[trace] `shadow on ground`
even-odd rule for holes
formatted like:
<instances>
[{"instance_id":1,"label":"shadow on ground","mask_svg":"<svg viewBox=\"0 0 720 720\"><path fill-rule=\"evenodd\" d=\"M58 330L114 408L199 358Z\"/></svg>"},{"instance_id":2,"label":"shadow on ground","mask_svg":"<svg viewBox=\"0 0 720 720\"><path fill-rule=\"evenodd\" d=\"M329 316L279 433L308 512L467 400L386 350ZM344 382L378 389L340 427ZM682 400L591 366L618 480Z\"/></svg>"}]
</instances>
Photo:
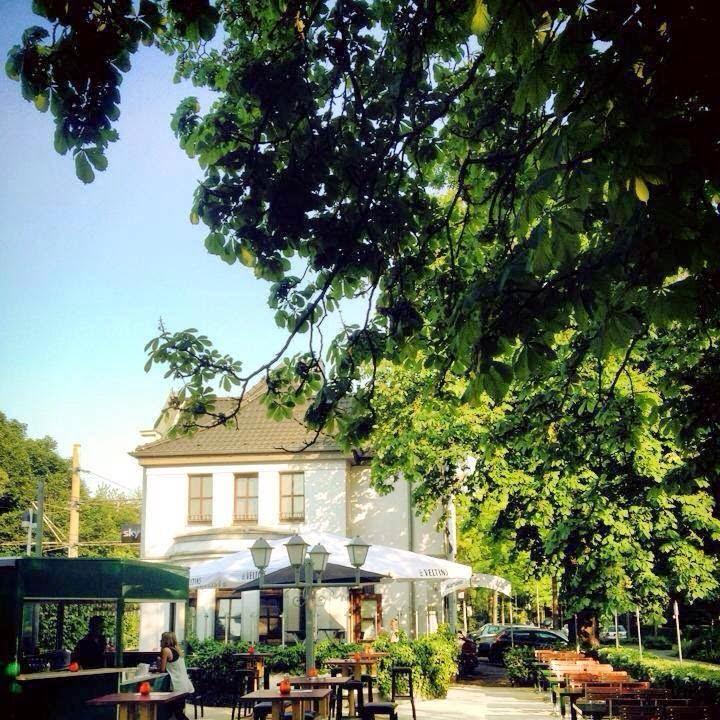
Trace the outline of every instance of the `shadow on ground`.
<instances>
[{"instance_id":1,"label":"shadow on ground","mask_svg":"<svg viewBox=\"0 0 720 720\"><path fill-rule=\"evenodd\" d=\"M456 684L461 685L478 685L496 687L509 687L510 684L507 678L507 673L504 667L489 664L486 660L481 660L475 669L471 676L456 679Z\"/></svg>"}]
</instances>

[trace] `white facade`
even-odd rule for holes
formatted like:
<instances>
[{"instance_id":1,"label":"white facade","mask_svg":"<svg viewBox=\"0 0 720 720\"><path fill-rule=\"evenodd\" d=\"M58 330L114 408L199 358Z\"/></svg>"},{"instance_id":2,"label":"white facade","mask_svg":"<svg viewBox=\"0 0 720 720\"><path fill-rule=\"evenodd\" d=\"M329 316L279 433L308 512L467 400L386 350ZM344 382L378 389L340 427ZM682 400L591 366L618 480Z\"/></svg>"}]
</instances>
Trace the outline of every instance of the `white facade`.
<instances>
[{"instance_id":1,"label":"white facade","mask_svg":"<svg viewBox=\"0 0 720 720\"><path fill-rule=\"evenodd\" d=\"M444 536L435 530L436 517L424 523L412 513L408 484L400 480L392 493L380 497L371 487L368 468L354 465L339 452L292 455L290 459L262 458L220 458L204 464L200 458L138 458L144 469L141 558L148 560L166 561L188 567L247 548L258 536L279 537L311 530L324 531L351 537L359 534L365 541L445 557ZM434 629L443 609L438 584L398 582L374 586L375 600L350 599L347 589L325 589L319 592L317 625L320 636L357 637L358 609L362 603L362 616L376 602L379 610L375 626L389 628L393 618L410 635ZM257 642L262 629L260 592L245 592L231 605L233 635ZM280 475L291 472L304 475L304 519L298 523L284 522L280 516ZM217 601L229 594L203 588L196 593L193 629L200 639L216 634L216 611L228 608ZM207 475L212 477L212 512L208 523L188 522L190 476ZM237 476L257 476L257 520L235 522L235 480ZM160 633L168 627L169 618L164 616L162 608L147 608L141 619L141 650L156 649ZM292 641L302 629L297 590L282 593L282 620L285 640ZM361 619L364 628L372 621Z\"/></svg>"}]
</instances>

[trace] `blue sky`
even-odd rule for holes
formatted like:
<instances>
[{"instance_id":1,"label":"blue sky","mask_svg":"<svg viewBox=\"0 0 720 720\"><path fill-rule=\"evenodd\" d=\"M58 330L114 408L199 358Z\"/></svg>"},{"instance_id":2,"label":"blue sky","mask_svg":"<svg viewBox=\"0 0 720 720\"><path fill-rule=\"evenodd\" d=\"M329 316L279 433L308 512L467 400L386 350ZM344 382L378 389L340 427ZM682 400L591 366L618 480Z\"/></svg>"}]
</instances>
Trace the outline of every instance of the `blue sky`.
<instances>
[{"instance_id":1,"label":"blue sky","mask_svg":"<svg viewBox=\"0 0 720 720\"><path fill-rule=\"evenodd\" d=\"M152 425L170 388L159 370L144 374L144 343L155 334L160 316L172 330L193 326L204 330L223 351L232 353L252 367L279 346L282 336L265 304L267 287L242 266L230 267L205 252L203 226L192 226L188 220L193 190L202 172L179 148L169 128L169 117L183 97L200 93L190 85L172 85L173 60L150 48L133 57L133 69L123 80L119 141L109 151L109 168L88 187L76 180L71 157L57 156L52 147L52 119L21 98L19 85L0 73L0 136L3 140L3 178L0 185L0 412L27 424L30 436L50 435L57 440L61 454L70 455L72 443L80 442L82 466L125 486L135 486L141 477L134 460L126 455L139 441L138 430ZM39 23L29 10L30 0L3 0L0 27L2 59L27 26ZM200 98L207 107L208 94Z\"/></svg>"}]
</instances>

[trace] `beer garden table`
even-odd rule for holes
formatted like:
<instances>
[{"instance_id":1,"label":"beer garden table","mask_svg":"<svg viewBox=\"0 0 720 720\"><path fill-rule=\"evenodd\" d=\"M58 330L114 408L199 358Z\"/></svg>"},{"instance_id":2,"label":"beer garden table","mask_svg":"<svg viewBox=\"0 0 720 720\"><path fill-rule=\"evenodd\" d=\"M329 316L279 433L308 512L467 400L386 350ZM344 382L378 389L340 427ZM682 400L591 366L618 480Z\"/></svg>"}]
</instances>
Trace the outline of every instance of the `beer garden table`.
<instances>
[{"instance_id":1,"label":"beer garden table","mask_svg":"<svg viewBox=\"0 0 720 720\"><path fill-rule=\"evenodd\" d=\"M283 694L276 690L256 690L241 697L241 701L264 702L270 702L272 706L271 714L272 720L281 720L286 702L291 703L292 716L293 720L303 720L303 704L310 701L317 701L319 705L319 715L327 718L329 714L329 701L332 691L329 687L311 689L293 689L288 693Z\"/></svg>"},{"instance_id":2,"label":"beer garden table","mask_svg":"<svg viewBox=\"0 0 720 720\"><path fill-rule=\"evenodd\" d=\"M240 653L234 653L233 657L245 661L247 667L248 666L252 665L256 675L258 689L259 688L264 674L264 665L266 657L270 657L270 653L260 652L242 652Z\"/></svg>"},{"instance_id":3,"label":"beer garden table","mask_svg":"<svg viewBox=\"0 0 720 720\"><path fill-rule=\"evenodd\" d=\"M118 720L157 720L165 717L161 710L162 706L179 700L187 696L187 692L152 692L146 695L138 693L113 693L88 700L86 705L118 705Z\"/></svg>"}]
</instances>

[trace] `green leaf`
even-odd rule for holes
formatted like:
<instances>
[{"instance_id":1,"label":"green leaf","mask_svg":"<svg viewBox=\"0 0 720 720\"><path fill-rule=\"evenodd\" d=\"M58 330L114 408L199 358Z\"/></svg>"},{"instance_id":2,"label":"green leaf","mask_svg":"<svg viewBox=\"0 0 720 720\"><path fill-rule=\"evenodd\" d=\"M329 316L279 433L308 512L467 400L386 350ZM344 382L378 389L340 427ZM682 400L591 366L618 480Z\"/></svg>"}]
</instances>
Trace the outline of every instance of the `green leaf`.
<instances>
[{"instance_id":1,"label":"green leaf","mask_svg":"<svg viewBox=\"0 0 720 720\"><path fill-rule=\"evenodd\" d=\"M98 148L87 149L86 154L88 159L96 170L103 171L107 169L108 165L108 161L102 150Z\"/></svg>"},{"instance_id":2,"label":"green leaf","mask_svg":"<svg viewBox=\"0 0 720 720\"><path fill-rule=\"evenodd\" d=\"M550 95L549 74L548 68L544 65L537 65L528 72L522 80L518 88L512 109L515 114L520 115L524 113L527 107L534 109L542 106Z\"/></svg>"},{"instance_id":3,"label":"green leaf","mask_svg":"<svg viewBox=\"0 0 720 720\"><path fill-rule=\"evenodd\" d=\"M532 256L532 266L533 272L539 275L544 275L554 267L554 257L551 239L546 223L541 223L533 229L531 236L531 245L535 245Z\"/></svg>"},{"instance_id":4,"label":"green leaf","mask_svg":"<svg viewBox=\"0 0 720 720\"><path fill-rule=\"evenodd\" d=\"M64 156L69 148L66 136L62 126L59 124L56 128L54 135L54 147L57 153Z\"/></svg>"},{"instance_id":5,"label":"green leaf","mask_svg":"<svg viewBox=\"0 0 720 720\"><path fill-rule=\"evenodd\" d=\"M210 254L217 255L221 255L225 250L225 238L221 233L213 232L207 236L204 243L207 250Z\"/></svg>"},{"instance_id":6,"label":"green leaf","mask_svg":"<svg viewBox=\"0 0 720 720\"><path fill-rule=\"evenodd\" d=\"M49 91L46 90L36 95L34 99L34 104L37 110L44 113L47 112L49 105Z\"/></svg>"},{"instance_id":7,"label":"green leaf","mask_svg":"<svg viewBox=\"0 0 720 720\"><path fill-rule=\"evenodd\" d=\"M76 176L85 184L92 183L95 178L94 172L87 158L85 151L80 151L75 157Z\"/></svg>"},{"instance_id":8,"label":"green leaf","mask_svg":"<svg viewBox=\"0 0 720 720\"><path fill-rule=\"evenodd\" d=\"M500 403L504 398L508 391L513 378L513 371L511 367L504 363L493 361L488 372L485 374L484 389L496 403Z\"/></svg>"},{"instance_id":9,"label":"green leaf","mask_svg":"<svg viewBox=\"0 0 720 720\"><path fill-rule=\"evenodd\" d=\"M5 66L5 72L10 79L17 81L20 79L20 72L22 65L22 55L20 46L16 45L9 50Z\"/></svg>"}]
</instances>

